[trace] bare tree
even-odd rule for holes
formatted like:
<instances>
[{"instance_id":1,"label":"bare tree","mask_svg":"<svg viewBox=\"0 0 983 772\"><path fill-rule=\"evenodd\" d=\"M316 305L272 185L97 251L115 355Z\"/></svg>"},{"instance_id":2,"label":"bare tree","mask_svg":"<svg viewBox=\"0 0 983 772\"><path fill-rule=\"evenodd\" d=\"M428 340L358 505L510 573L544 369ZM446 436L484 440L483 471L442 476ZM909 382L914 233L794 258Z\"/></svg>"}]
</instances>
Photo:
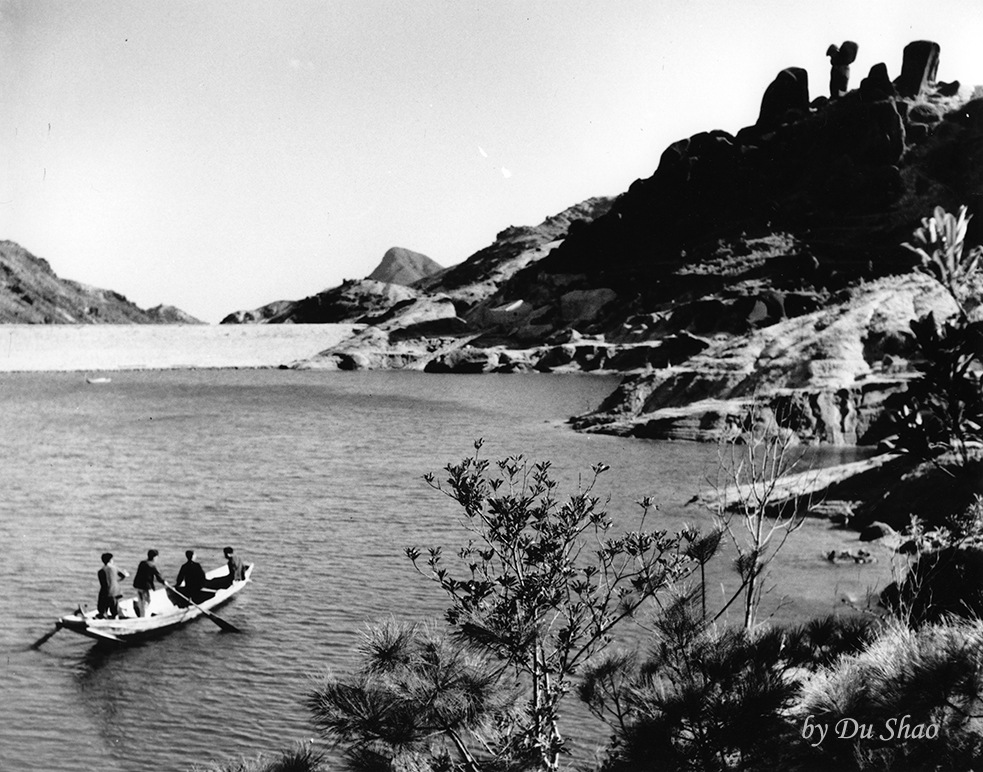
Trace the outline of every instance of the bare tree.
<instances>
[{"instance_id":1,"label":"bare tree","mask_svg":"<svg viewBox=\"0 0 983 772\"><path fill-rule=\"evenodd\" d=\"M737 554L735 565L741 583L715 617L719 618L739 597L743 603L743 626L750 631L754 627L763 592L766 570L782 549L790 535L802 525L809 503L808 486L799 473L803 455L794 432L781 425L780 416L755 400L742 419L738 429L719 443L716 476L709 481L716 494L711 501L710 508L718 522L719 528L729 536Z\"/></svg>"}]
</instances>

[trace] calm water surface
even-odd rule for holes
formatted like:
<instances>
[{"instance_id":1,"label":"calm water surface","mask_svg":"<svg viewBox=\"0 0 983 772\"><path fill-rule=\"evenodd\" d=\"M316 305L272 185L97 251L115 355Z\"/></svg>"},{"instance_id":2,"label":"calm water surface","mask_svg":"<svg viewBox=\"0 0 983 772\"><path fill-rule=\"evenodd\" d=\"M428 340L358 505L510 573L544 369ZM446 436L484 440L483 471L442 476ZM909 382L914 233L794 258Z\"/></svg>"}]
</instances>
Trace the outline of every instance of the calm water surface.
<instances>
[{"instance_id":1,"label":"calm water surface","mask_svg":"<svg viewBox=\"0 0 983 772\"><path fill-rule=\"evenodd\" d=\"M700 489L716 455L711 446L578 435L564 425L565 417L594 407L616 384L613 379L577 376L438 376L415 373L338 373L224 370L114 372L111 384L89 385L77 374L0 374L0 466L3 483L0 518L0 764L2 770L181 770L275 751L314 737L301 701L317 674L349 668L359 633L367 623L390 614L408 618L438 617L445 606L437 589L414 573L402 555L404 545L460 545L464 539L453 503L428 488L421 477L468 454L479 436L491 458L520 452L535 460L550 459L567 491L599 460L613 467L601 481L612 514L628 528L637 511L634 501L651 495L666 526L706 522L706 514L684 504ZM27 647L80 602L95 605L100 552L109 550L131 574L148 547L156 547L164 576L174 579L187 548L195 548L206 569L220 564L226 543L257 565L253 583L219 614L244 630L244 635L225 634L205 619L149 643L107 652L64 630L35 652ZM823 550L856 547L855 537L812 522L787 547L770 601L793 619L837 609L845 595L860 597L887 574L886 562L860 567L831 566L818 557ZM582 755L603 739L604 732L583 717L570 730ZM715 582L731 581L724 565Z\"/></svg>"}]
</instances>

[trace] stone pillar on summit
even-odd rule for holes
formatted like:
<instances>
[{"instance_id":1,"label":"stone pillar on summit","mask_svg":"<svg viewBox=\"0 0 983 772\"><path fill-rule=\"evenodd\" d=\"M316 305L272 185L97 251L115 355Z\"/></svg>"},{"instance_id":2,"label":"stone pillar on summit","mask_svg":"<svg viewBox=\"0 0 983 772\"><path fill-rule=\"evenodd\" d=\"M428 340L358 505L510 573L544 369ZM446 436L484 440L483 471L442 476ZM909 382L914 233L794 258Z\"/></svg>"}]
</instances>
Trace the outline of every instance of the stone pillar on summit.
<instances>
[{"instance_id":1,"label":"stone pillar on summit","mask_svg":"<svg viewBox=\"0 0 983 772\"><path fill-rule=\"evenodd\" d=\"M871 69L868 76L861 81L859 91L864 102L872 102L897 97L897 91L889 77L886 65L882 63L877 63Z\"/></svg>"},{"instance_id":2,"label":"stone pillar on summit","mask_svg":"<svg viewBox=\"0 0 983 772\"><path fill-rule=\"evenodd\" d=\"M803 68L791 67L781 71L767 88L763 96L758 119L756 125L761 128L773 128L779 125L784 115L790 110L807 110L809 106L808 74Z\"/></svg>"},{"instance_id":3,"label":"stone pillar on summit","mask_svg":"<svg viewBox=\"0 0 983 772\"><path fill-rule=\"evenodd\" d=\"M850 65L855 61L858 51L858 44L852 41L845 41L839 48L834 44L828 47L826 54L830 59L831 66L830 83L830 99L836 99L847 93L850 74Z\"/></svg>"},{"instance_id":4,"label":"stone pillar on summit","mask_svg":"<svg viewBox=\"0 0 983 772\"><path fill-rule=\"evenodd\" d=\"M901 74L893 83L901 96L910 98L918 96L926 87L934 86L939 62L940 47L937 43L922 40L909 43L904 49L903 62Z\"/></svg>"}]
</instances>

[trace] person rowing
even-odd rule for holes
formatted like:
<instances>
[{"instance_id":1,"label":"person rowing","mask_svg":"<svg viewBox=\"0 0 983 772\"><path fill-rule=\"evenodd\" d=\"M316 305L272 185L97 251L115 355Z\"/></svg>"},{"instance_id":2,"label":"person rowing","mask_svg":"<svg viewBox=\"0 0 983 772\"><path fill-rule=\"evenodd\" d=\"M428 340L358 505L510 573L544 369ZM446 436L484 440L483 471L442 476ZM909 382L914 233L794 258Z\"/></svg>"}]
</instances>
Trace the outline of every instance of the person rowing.
<instances>
[{"instance_id":1,"label":"person rowing","mask_svg":"<svg viewBox=\"0 0 983 772\"><path fill-rule=\"evenodd\" d=\"M206 590L206 575L200 564L196 560L196 551L188 549L185 554L187 559L178 572L175 586L194 603L200 603L213 596L214 592ZM189 604L185 602L178 604L185 606Z\"/></svg>"}]
</instances>

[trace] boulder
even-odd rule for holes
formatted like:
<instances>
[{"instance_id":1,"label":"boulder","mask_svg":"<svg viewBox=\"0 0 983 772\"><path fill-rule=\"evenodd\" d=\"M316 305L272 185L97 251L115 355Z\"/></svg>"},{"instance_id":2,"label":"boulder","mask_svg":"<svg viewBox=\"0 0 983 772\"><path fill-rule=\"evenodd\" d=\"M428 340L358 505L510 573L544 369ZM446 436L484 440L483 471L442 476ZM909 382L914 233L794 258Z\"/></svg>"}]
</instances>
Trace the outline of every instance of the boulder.
<instances>
[{"instance_id":1,"label":"boulder","mask_svg":"<svg viewBox=\"0 0 983 772\"><path fill-rule=\"evenodd\" d=\"M612 348L604 343L583 342L575 347L574 360L582 371L589 372L608 368L607 359Z\"/></svg>"},{"instance_id":2,"label":"boulder","mask_svg":"<svg viewBox=\"0 0 983 772\"><path fill-rule=\"evenodd\" d=\"M871 68L867 77L861 81L860 92L862 100L866 102L880 101L897 97L897 91L889 77L887 68L884 63L878 63Z\"/></svg>"},{"instance_id":3,"label":"boulder","mask_svg":"<svg viewBox=\"0 0 983 772\"><path fill-rule=\"evenodd\" d=\"M499 365L499 353L493 349L483 349L470 346L465 346L439 355L426 364L424 370L429 373L449 373L470 374L490 372L496 369Z\"/></svg>"},{"instance_id":4,"label":"boulder","mask_svg":"<svg viewBox=\"0 0 983 772\"><path fill-rule=\"evenodd\" d=\"M934 42L921 40L911 42L904 48L902 70L900 76L893 82L897 90L902 97L912 98L916 97L930 87L934 86L939 62L940 46Z\"/></svg>"},{"instance_id":5,"label":"boulder","mask_svg":"<svg viewBox=\"0 0 983 772\"><path fill-rule=\"evenodd\" d=\"M762 326L780 321L786 317L784 293L775 291L766 291L758 294L746 319L750 326Z\"/></svg>"},{"instance_id":6,"label":"boulder","mask_svg":"<svg viewBox=\"0 0 983 772\"><path fill-rule=\"evenodd\" d=\"M770 128L780 125L785 115L791 110L809 110L809 101L808 73L804 68L790 67L781 71L767 88L763 96L758 119L756 125L762 128Z\"/></svg>"},{"instance_id":7,"label":"boulder","mask_svg":"<svg viewBox=\"0 0 983 772\"><path fill-rule=\"evenodd\" d=\"M958 80L951 82L938 82L936 85L936 89L939 96L946 97L952 97L957 95L962 87Z\"/></svg>"},{"instance_id":8,"label":"boulder","mask_svg":"<svg viewBox=\"0 0 983 772\"><path fill-rule=\"evenodd\" d=\"M939 123L943 120L945 112L940 105L927 102L920 102L910 106L907 112L906 117L909 123L918 123L933 126Z\"/></svg>"},{"instance_id":9,"label":"boulder","mask_svg":"<svg viewBox=\"0 0 983 772\"><path fill-rule=\"evenodd\" d=\"M874 521L868 525L860 532L859 539L866 542L897 536L897 532L890 526L885 523L878 521Z\"/></svg>"},{"instance_id":10,"label":"boulder","mask_svg":"<svg viewBox=\"0 0 983 772\"><path fill-rule=\"evenodd\" d=\"M856 550L844 550L840 551L834 550L830 550L825 553L825 559L832 563L846 563L863 564L876 562L876 559L869 551L862 549Z\"/></svg>"},{"instance_id":11,"label":"boulder","mask_svg":"<svg viewBox=\"0 0 983 772\"><path fill-rule=\"evenodd\" d=\"M333 353L320 362L320 369L331 369L332 362L336 369L344 371L353 371L370 369L371 363L369 357L360 352L353 352L345 351Z\"/></svg>"},{"instance_id":12,"label":"boulder","mask_svg":"<svg viewBox=\"0 0 983 772\"><path fill-rule=\"evenodd\" d=\"M499 364L494 372L503 373L528 372L533 370L533 366L529 350L503 350L499 352Z\"/></svg>"},{"instance_id":13,"label":"boulder","mask_svg":"<svg viewBox=\"0 0 983 772\"><path fill-rule=\"evenodd\" d=\"M576 347L571 343L547 348L535 364L535 369L544 372L548 372L555 368L570 365L574 360L576 351Z\"/></svg>"}]
</instances>

